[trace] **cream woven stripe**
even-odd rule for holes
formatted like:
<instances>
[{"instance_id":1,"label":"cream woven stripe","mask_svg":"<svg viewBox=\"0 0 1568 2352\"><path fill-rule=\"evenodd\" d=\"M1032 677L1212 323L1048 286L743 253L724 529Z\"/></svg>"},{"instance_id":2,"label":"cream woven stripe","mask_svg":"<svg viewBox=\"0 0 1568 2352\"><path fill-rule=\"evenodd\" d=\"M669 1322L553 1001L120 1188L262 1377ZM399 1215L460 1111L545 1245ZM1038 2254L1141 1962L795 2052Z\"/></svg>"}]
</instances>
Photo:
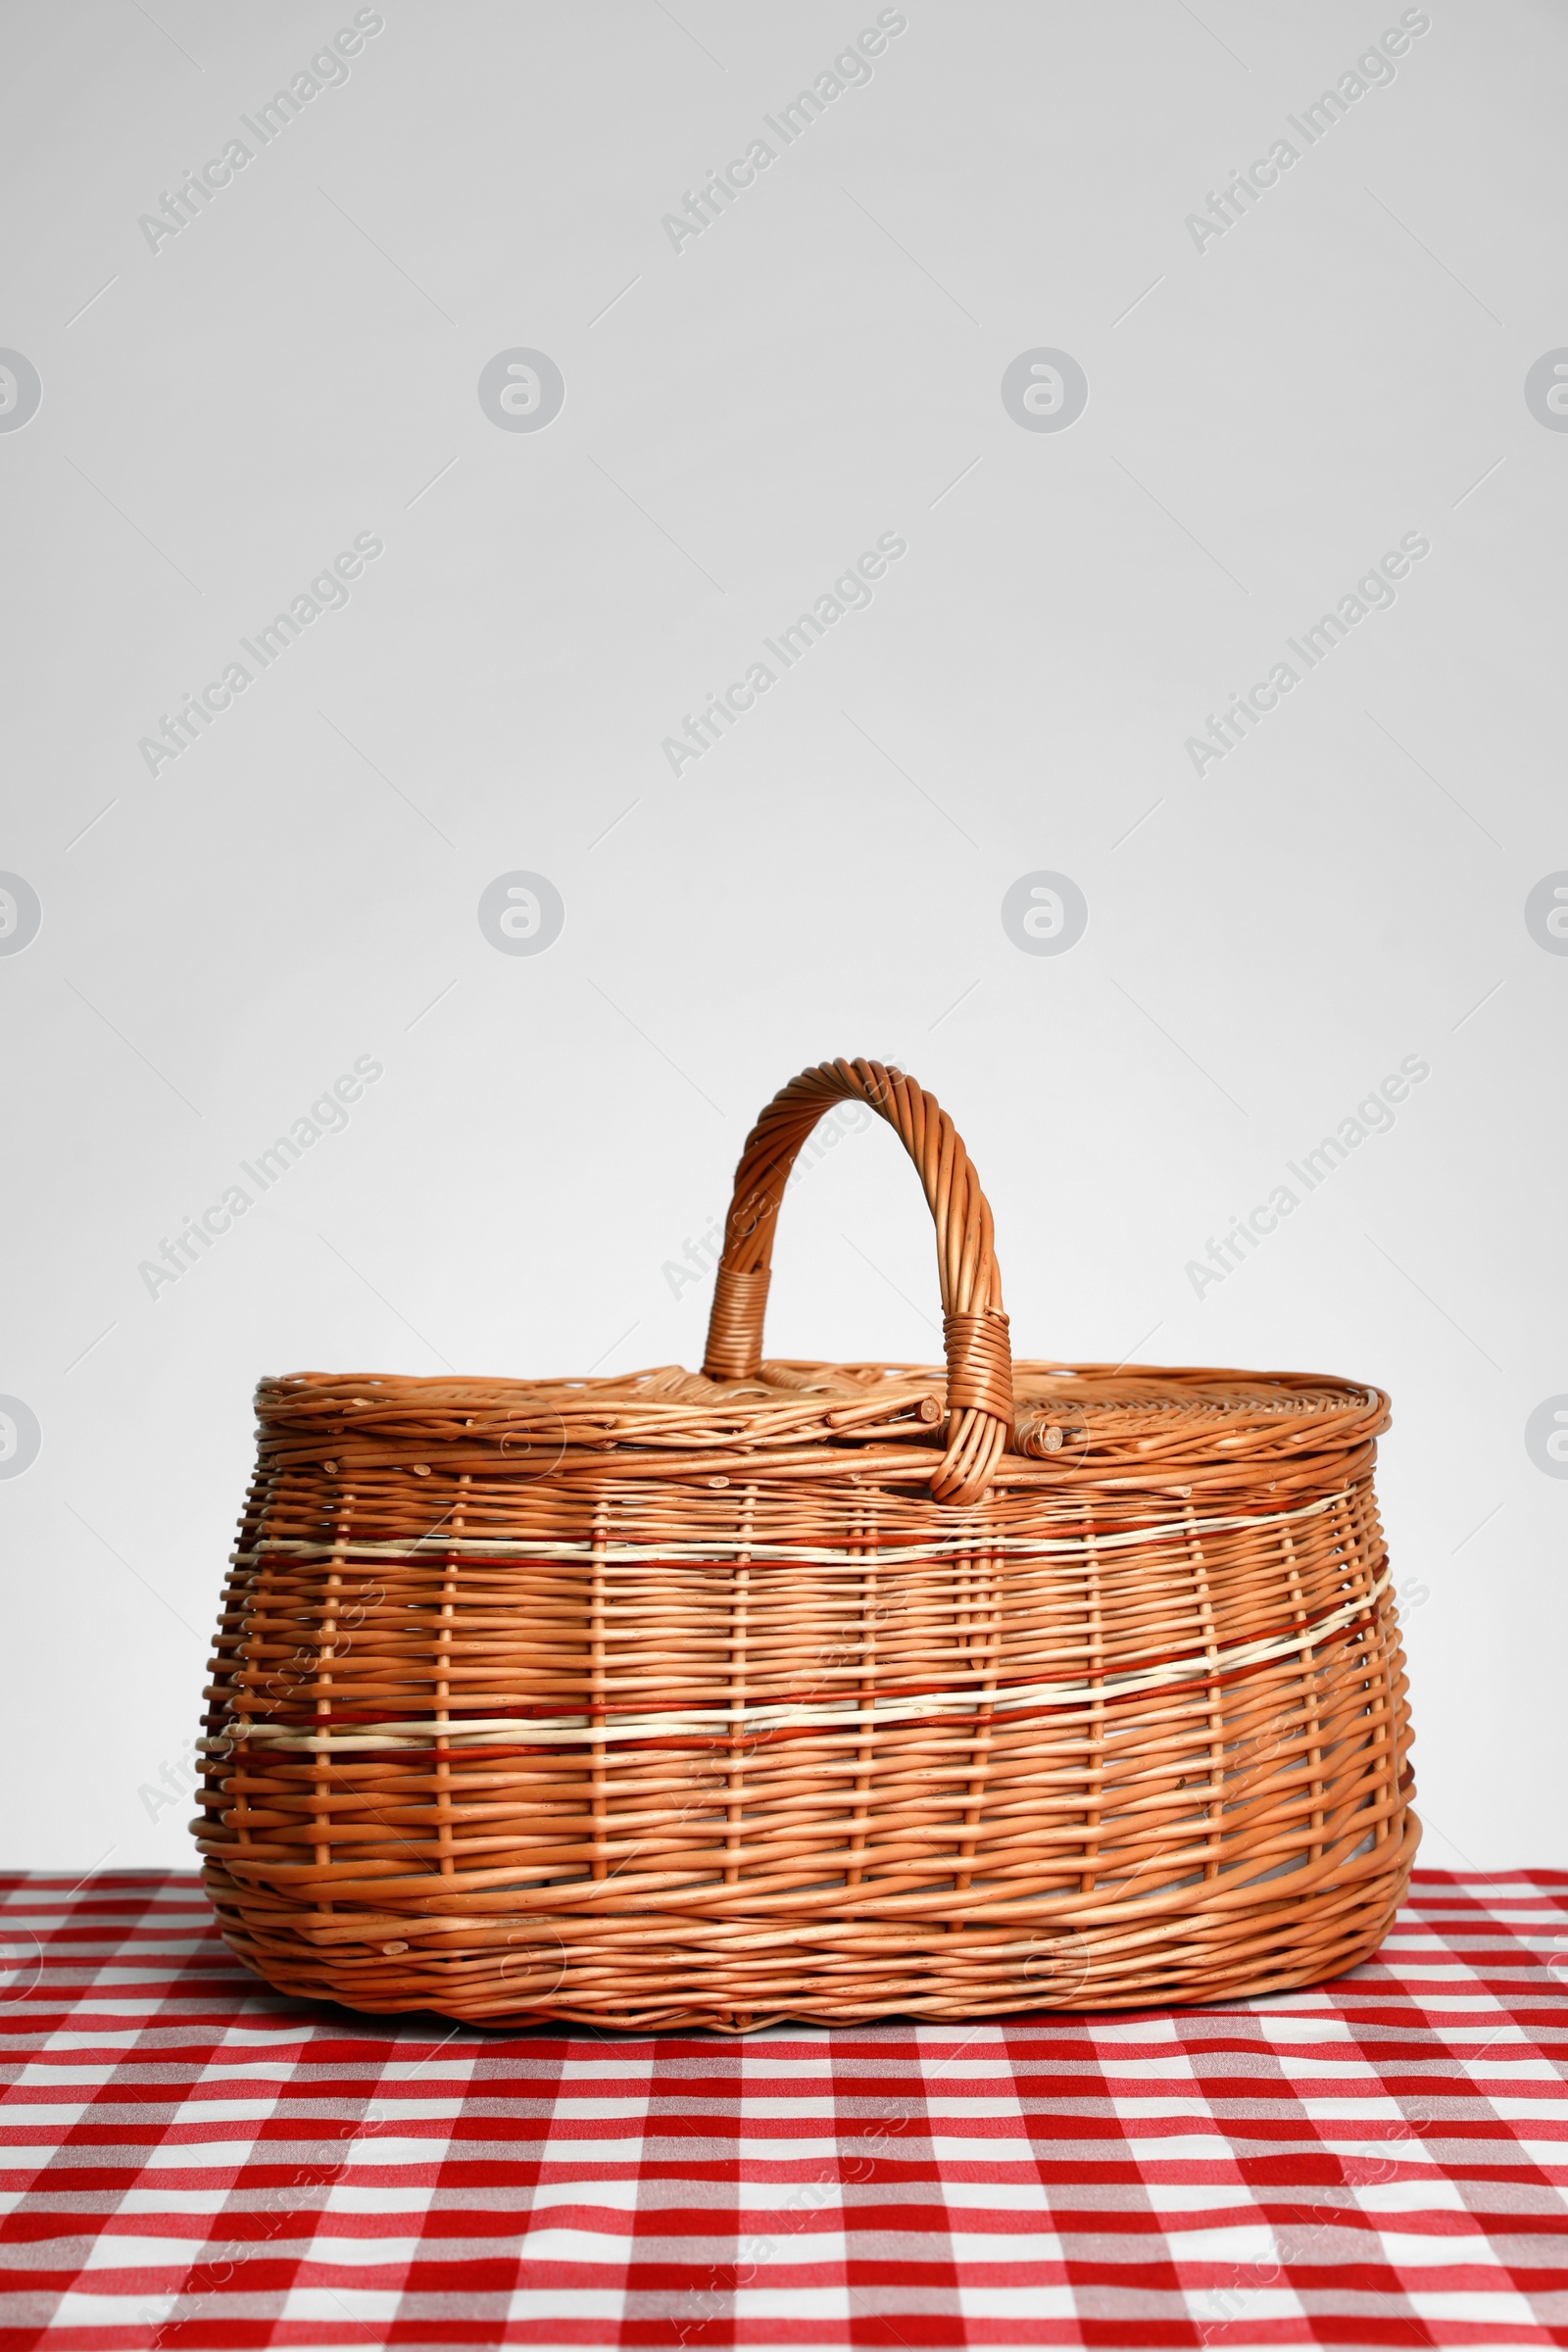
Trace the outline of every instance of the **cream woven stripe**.
<instances>
[{"instance_id":1,"label":"cream woven stripe","mask_svg":"<svg viewBox=\"0 0 1568 2352\"><path fill-rule=\"evenodd\" d=\"M596 1721L580 1716L564 1723L476 1718L443 1731L451 1746L568 1744L592 1740L626 1741L686 1735L724 1739L740 1730L760 1732L816 1725L862 1732L867 1725L986 1708L995 1715L1044 1702L1056 1706L1093 1698L1126 1698L1181 1682L1207 1681L1236 1670L1281 1660L1315 1646L1370 1608L1390 1587L1393 1572L1387 1569L1370 1590L1310 1626L1272 1641L1234 1645L1090 1683L1067 1685L1056 1683L876 1700L868 1709L857 1698L816 1706L760 1706L740 1710L666 1711ZM202 1741L203 1746L226 1755L234 1741L315 1753L403 1747L429 1748L434 1735L429 1722L380 1725L362 1732L326 1735L230 1718L236 1728L228 1740Z\"/></svg>"},{"instance_id":2,"label":"cream woven stripe","mask_svg":"<svg viewBox=\"0 0 1568 2352\"><path fill-rule=\"evenodd\" d=\"M426 1550L490 1557L550 1560L590 1559L609 1562L724 1561L734 1555L735 1538L672 1540L654 1545L573 1544L449 1536L435 1530L425 1537L395 1543L323 1544L308 1540L279 1538L230 1555L235 1564L254 1563L285 1553L294 1557L402 1561ZM1354 1490L1347 1489L1295 1509L1266 1515L1171 1520L1118 1534L1096 1535L1094 1553L1171 1541L1187 1545L1193 1533L1205 1534L1296 1524L1321 1515L1352 1498ZM1089 1555L1085 1538L1008 1537L976 1531L963 1536L876 1550L876 1567L915 1564L948 1556L1009 1553L1035 1556ZM863 1575L871 1555L839 1549L756 1542L749 1545L753 1559L848 1567Z\"/></svg>"}]
</instances>

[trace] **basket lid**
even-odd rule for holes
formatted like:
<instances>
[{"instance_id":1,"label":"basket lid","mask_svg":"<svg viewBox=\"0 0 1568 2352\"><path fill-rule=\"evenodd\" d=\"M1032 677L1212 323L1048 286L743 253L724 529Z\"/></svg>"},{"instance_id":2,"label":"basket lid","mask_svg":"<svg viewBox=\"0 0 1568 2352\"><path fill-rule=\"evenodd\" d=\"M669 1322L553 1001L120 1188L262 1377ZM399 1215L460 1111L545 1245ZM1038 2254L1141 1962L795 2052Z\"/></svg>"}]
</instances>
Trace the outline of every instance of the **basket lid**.
<instances>
[{"instance_id":1,"label":"basket lid","mask_svg":"<svg viewBox=\"0 0 1568 2352\"><path fill-rule=\"evenodd\" d=\"M927 1485L944 1456L948 1411L943 1366L768 1360L754 1379L719 1382L674 1365L597 1379L522 1380L304 1373L263 1381L256 1394L265 1458L278 1469L316 1465L346 1479L363 1470L561 1477L705 1478L719 1484L808 1472ZM1326 1376L1200 1368L1024 1361L1013 1365L1015 1399L1009 1445L989 1484L1174 1491L1340 1477L1389 1421L1389 1397L1379 1389Z\"/></svg>"}]
</instances>

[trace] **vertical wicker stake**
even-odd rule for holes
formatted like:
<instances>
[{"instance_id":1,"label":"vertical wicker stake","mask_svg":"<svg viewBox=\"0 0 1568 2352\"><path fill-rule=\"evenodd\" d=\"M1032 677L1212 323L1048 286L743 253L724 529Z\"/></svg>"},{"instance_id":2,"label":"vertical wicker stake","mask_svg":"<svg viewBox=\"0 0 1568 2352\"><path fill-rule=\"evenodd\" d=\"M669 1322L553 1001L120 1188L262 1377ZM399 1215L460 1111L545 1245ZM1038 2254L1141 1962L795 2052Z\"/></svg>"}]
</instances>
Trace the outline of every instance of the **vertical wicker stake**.
<instances>
[{"instance_id":1,"label":"vertical wicker stake","mask_svg":"<svg viewBox=\"0 0 1568 2352\"><path fill-rule=\"evenodd\" d=\"M644 2030L921 2017L1230 1998L1321 1981L1373 1952L1403 1891L1415 1847L1403 1667L1372 1476L1389 1399L1359 1383L1299 1375L1012 1361L988 1204L952 1121L906 1075L867 1060L806 1070L763 1110L738 1164L703 1369L561 1382L300 1374L260 1385L261 1451L214 1650L201 1841L209 1889L231 1948L284 1992L501 2025L544 2018ZM946 1366L766 1360L761 1341L777 1215L794 1158L824 1109L860 1102L893 1128L917 1171L934 1224Z\"/></svg>"}]
</instances>

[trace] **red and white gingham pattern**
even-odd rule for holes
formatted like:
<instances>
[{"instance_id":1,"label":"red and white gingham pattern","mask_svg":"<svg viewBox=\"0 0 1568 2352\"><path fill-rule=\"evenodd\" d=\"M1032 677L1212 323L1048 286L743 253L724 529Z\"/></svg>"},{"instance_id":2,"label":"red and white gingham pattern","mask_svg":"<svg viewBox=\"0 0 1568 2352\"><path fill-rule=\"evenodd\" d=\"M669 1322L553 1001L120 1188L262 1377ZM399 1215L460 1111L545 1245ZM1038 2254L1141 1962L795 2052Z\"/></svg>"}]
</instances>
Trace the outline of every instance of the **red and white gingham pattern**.
<instances>
[{"instance_id":1,"label":"red and white gingham pattern","mask_svg":"<svg viewBox=\"0 0 1568 2352\"><path fill-rule=\"evenodd\" d=\"M1422 1874L1379 1960L1323 1989L1209 2008L982 2024L770 2031L750 2039L477 2032L427 2019L377 2021L276 1997L228 1959L192 1879L161 1874L0 1878L5 1958L1 2345L76 2352L166 2346L962 2346L1568 2345L1568 1874Z\"/></svg>"}]
</instances>

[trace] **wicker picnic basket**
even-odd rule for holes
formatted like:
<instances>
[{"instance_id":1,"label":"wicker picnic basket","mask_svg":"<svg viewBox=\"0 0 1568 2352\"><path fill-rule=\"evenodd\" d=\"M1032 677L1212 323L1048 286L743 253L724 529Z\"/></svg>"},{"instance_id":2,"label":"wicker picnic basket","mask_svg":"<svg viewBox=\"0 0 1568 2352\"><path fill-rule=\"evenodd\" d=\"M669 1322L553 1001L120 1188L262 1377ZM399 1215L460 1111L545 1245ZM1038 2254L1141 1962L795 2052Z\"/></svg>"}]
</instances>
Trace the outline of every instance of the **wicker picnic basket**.
<instances>
[{"instance_id":1,"label":"wicker picnic basket","mask_svg":"<svg viewBox=\"0 0 1568 2352\"><path fill-rule=\"evenodd\" d=\"M200 1839L207 1885L230 1948L277 1989L376 2012L421 2009L483 2025L571 2020L642 2031L1188 2002L1269 1992L1333 1977L1374 1951L1405 1887L1414 1849L1405 1680L1371 1474L1388 1397L1340 1379L1198 1369L1011 1362L989 1208L951 1119L906 1075L864 1059L804 1071L762 1112L739 1164L703 1368L571 1381L298 1375L261 1383L259 1458L215 1645ZM776 1218L795 1155L836 1102L861 1102L893 1126L917 1167L936 1225L947 1366L763 1361L760 1339Z\"/></svg>"}]
</instances>

